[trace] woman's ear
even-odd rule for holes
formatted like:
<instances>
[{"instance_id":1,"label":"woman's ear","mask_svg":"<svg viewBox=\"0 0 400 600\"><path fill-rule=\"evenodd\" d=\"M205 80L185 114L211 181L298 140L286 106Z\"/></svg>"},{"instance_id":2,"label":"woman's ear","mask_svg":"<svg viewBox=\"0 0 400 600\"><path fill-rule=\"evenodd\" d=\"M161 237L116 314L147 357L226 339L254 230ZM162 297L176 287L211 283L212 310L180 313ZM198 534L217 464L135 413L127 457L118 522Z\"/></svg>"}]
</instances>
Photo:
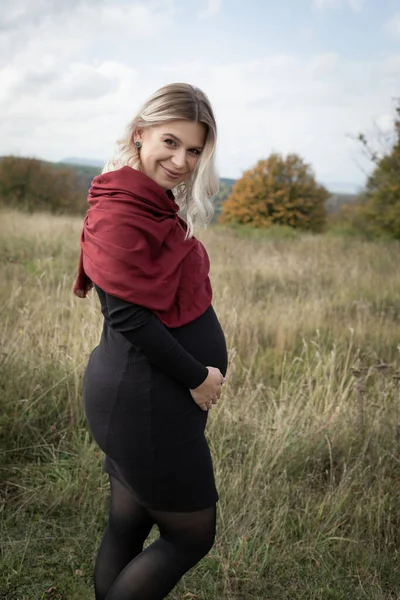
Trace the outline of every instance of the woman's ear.
<instances>
[{"instance_id":1,"label":"woman's ear","mask_svg":"<svg viewBox=\"0 0 400 600\"><path fill-rule=\"evenodd\" d=\"M135 143L138 141L142 142L143 138L143 129L139 128L136 128L133 135L133 142Z\"/></svg>"}]
</instances>

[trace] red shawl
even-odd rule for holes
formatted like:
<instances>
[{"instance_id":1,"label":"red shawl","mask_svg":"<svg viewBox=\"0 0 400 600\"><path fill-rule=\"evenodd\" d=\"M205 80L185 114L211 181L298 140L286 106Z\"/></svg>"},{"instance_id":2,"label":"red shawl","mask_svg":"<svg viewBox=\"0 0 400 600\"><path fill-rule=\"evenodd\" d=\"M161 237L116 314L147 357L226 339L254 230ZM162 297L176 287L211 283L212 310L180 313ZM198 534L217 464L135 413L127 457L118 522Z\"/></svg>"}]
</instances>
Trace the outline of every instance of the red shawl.
<instances>
[{"instance_id":1,"label":"red shawl","mask_svg":"<svg viewBox=\"0 0 400 600\"><path fill-rule=\"evenodd\" d=\"M152 310L165 325L172 328L184 325L200 316L212 303L212 291L209 276L210 262L204 246L194 237L184 241L187 225L178 215L179 208L171 191L166 191L143 173L126 166L120 169L96 176L93 180L88 197L89 208L85 218L80 240L81 251L77 278L73 290L77 296L84 298L95 282L105 292L129 302L138 304Z\"/></svg>"}]
</instances>

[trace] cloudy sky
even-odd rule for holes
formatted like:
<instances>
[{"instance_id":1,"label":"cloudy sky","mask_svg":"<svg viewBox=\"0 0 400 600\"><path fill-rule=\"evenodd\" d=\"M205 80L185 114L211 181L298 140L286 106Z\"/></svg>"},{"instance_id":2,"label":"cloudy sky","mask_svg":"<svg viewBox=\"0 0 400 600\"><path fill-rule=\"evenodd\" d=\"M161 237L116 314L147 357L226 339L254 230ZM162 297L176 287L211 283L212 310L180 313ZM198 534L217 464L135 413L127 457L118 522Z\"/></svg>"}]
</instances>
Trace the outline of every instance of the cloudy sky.
<instances>
[{"instance_id":1,"label":"cloudy sky","mask_svg":"<svg viewBox=\"0 0 400 600\"><path fill-rule=\"evenodd\" d=\"M281 153L297 152L312 165L319 181L339 189L344 182L347 187L361 186L370 167L354 138L361 130L378 140L378 132L390 131L395 107L394 98L400 96L400 0L25 0L0 3L0 155L15 154L57 161L70 156L104 160L111 154L115 141L146 97L164 84L177 81L189 82L203 89L212 100L219 128L217 160L221 176L235 178L273 151Z\"/></svg>"}]
</instances>

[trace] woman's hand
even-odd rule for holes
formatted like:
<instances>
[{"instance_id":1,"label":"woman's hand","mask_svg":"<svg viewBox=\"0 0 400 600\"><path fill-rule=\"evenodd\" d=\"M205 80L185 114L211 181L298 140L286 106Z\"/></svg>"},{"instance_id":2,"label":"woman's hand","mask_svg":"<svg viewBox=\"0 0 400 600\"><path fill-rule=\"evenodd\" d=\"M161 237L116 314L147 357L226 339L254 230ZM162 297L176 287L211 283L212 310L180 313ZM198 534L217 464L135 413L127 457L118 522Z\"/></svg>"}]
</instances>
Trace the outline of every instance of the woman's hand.
<instances>
[{"instance_id":1,"label":"woman's hand","mask_svg":"<svg viewBox=\"0 0 400 600\"><path fill-rule=\"evenodd\" d=\"M221 395L222 385L226 380L218 368L214 367L207 367L209 374L203 383L196 388L190 391L191 395L198 406L205 411L211 408L213 404L216 404Z\"/></svg>"}]
</instances>

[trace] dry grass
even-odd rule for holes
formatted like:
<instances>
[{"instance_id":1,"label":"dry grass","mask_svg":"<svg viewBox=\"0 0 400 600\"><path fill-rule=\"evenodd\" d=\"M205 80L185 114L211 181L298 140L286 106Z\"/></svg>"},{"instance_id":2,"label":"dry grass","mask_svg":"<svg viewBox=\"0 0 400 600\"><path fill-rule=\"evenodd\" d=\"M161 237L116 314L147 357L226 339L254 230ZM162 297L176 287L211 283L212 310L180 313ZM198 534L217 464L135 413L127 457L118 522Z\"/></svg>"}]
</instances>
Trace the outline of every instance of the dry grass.
<instances>
[{"instance_id":1,"label":"dry grass","mask_svg":"<svg viewBox=\"0 0 400 600\"><path fill-rule=\"evenodd\" d=\"M246 238L246 231L214 227L200 234L211 256L215 307L228 339L230 358L228 378L220 404L211 412L208 430L220 493L217 542L211 553L175 589L170 599L231 600L342 599L388 600L400 597L399 546L400 465L399 384L400 296L399 245L325 236L279 234L279 230ZM99 340L101 320L95 296L82 302L71 294L77 263L81 220L37 214L31 216L5 211L0 215L1 305L1 441L2 559L0 596L9 600L92 599L91 579L92 561L106 517L107 483L99 468L101 459L86 430L80 398L81 379L89 353Z\"/></svg>"}]
</instances>

